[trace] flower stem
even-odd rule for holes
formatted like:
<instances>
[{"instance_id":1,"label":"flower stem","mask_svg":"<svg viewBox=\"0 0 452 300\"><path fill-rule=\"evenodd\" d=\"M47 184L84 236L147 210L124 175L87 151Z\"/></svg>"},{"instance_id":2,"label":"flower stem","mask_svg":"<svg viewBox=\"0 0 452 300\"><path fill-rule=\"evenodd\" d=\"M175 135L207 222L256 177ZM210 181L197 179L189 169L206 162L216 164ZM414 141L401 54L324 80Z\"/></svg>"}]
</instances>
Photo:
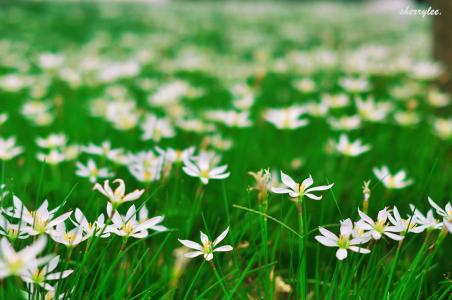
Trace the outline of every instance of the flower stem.
<instances>
[{"instance_id":1,"label":"flower stem","mask_svg":"<svg viewBox=\"0 0 452 300\"><path fill-rule=\"evenodd\" d=\"M198 278L205 263L205 260L203 260L203 261L197 272L194 277L190 284L190 285L183 299L184 300L186 300L188 297L197 279Z\"/></svg>"},{"instance_id":2,"label":"flower stem","mask_svg":"<svg viewBox=\"0 0 452 300\"><path fill-rule=\"evenodd\" d=\"M302 207L303 197L301 197L296 200L298 217L299 233L302 236L298 238L298 253L300 261L300 265L298 273L299 277L299 283L298 281L299 287L300 299L306 299L306 292L307 284L306 276L307 278L306 269L306 258L305 239L304 235L305 227L305 221L303 217L303 212Z\"/></svg>"},{"instance_id":3,"label":"flower stem","mask_svg":"<svg viewBox=\"0 0 452 300\"><path fill-rule=\"evenodd\" d=\"M223 280L218 272L218 271L213 261L209 261L210 265L212 268L218 281L220 284L226 296L226 298L229 298L229 293L227 289Z\"/></svg>"},{"instance_id":4,"label":"flower stem","mask_svg":"<svg viewBox=\"0 0 452 300\"><path fill-rule=\"evenodd\" d=\"M402 244L403 244L403 240L400 240L397 248L395 257L392 263L392 264L389 277L386 285L384 295L384 299L389 299L389 289L390 289L394 274L399 258L399 256Z\"/></svg>"},{"instance_id":5,"label":"flower stem","mask_svg":"<svg viewBox=\"0 0 452 300\"><path fill-rule=\"evenodd\" d=\"M264 286L265 298L270 299L272 294L271 289L273 285L270 281L272 281L269 271L268 266L269 257L268 256L268 227L266 215L267 211L266 206L267 208L266 201L267 203L266 197L261 197L263 196L260 192L258 196L259 200L259 206L260 210L263 214L260 221L261 225L261 253L263 260L262 265L264 268Z\"/></svg>"}]
</instances>

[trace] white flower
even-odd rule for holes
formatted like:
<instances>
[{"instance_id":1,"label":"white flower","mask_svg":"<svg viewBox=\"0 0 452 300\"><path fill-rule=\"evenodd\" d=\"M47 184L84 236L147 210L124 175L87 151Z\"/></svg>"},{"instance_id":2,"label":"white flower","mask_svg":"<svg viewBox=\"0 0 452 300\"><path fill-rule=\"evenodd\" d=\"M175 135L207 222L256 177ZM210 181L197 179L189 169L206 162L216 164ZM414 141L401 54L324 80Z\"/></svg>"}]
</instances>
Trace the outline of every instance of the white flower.
<instances>
[{"instance_id":1,"label":"white flower","mask_svg":"<svg viewBox=\"0 0 452 300\"><path fill-rule=\"evenodd\" d=\"M24 77L17 74L6 74L8 75L1 76L0 79L0 87L5 90L11 92L16 92L22 89L28 85L27 80L28 82L27 78Z\"/></svg>"},{"instance_id":2,"label":"white flower","mask_svg":"<svg viewBox=\"0 0 452 300\"><path fill-rule=\"evenodd\" d=\"M223 179L229 177L230 173L226 171L228 165L224 165L219 167L215 167L215 163L214 158L210 158L205 155L201 155L193 162L189 160L184 160L183 171L188 175L194 177L199 177L203 184L207 184L210 179Z\"/></svg>"},{"instance_id":3,"label":"white flower","mask_svg":"<svg viewBox=\"0 0 452 300\"><path fill-rule=\"evenodd\" d=\"M452 118L446 119L448 118L436 118L433 122L433 128L436 135L442 139L446 140L451 138L452 136Z\"/></svg>"},{"instance_id":4,"label":"white flower","mask_svg":"<svg viewBox=\"0 0 452 300\"><path fill-rule=\"evenodd\" d=\"M105 117L113 126L115 128L122 131L131 129L136 127L139 119L139 113L136 107L136 103L132 100L122 100L120 101L112 101L108 102L106 108Z\"/></svg>"},{"instance_id":5,"label":"white flower","mask_svg":"<svg viewBox=\"0 0 452 300\"><path fill-rule=\"evenodd\" d=\"M216 248L217 245L225 238L229 230L229 226L225 231L220 234L213 242L210 241L207 235L202 232L200 234L201 244L195 242L190 240L184 240L178 239L180 243L187 247L197 251L190 252L183 255L186 257L191 258L196 257L202 254L206 260L209 261L213 259L213 252L225 252L232 251L233 247L229 245L220 246Z\"/></svg>"},{"instance_id":6,"label":"white flower","mask_svg":"<svg viewBox=\"0 0 452 300\"><path fill-rule=\"evenodd\" d=\"M0 279L7 277L11 275L20 276L26 274L28 269L32 266L38 265L39 266L44 264L51 258L49 257L37 258L37 255L45 248L47 241L46 237L43 236L38 239L32 244L24 248L20 251L16 252L6 238L2 238L0 241Z\"/></svg>"},{"instance_id":7,"label":"white flower","mask_svg":"<svg viewBox=\"0 0 452 300\"><path fill-rule=\"evenodd\" d=\"M0 126L4 124L8 119L8 117L9 117L7 113L0 113Z\"/></svg>"},{"instance_id":8,"label":"white flower","mask_svg":"<svg viewBox=\"0 0 452 300\"><path fill-rule=\"evenodd\" d=\"M159 224L164 220L164 216L158 216L148 219L147 214L147 209L141 210L139 214L139 220L137 220L137 212L135 206L133 205L129 208L125 216L120 215L117 211L112 212L112 206L109 204L107 204L107 212L109 216L113 213L111 220L113 224L107 228L107 231L115 234L121 236L125 237L144 238L148 236L148 230L154 230L158 232L162 232L168 229L164 226Z\"/></svg>"},{"instance_id":9,"label":"white flower","mask_svg":"<svg viewBox=\"0 0 452 300\"><path fill-rule=\"evenodd\" d=\"M388 226L387 221L388 217L388 213L387 208L383 208L385 209L379 211L377 218L375 222L368 216L362 212L358 208L358 212L361 218L357 223L358 227L366 231L376 240L378 240L384 235L394 240L402 240L404 237L395 233L401 232L400 228L393 226Z\"/></svg>"},{"instance_id":10,"label":"white flower","mask_svg":"<svg viewBox=\"0 0 452 300\"><path fill-rule=\"evenodd\" d=\"M204 122L204 121L198 119L192 118L194 119L188 119L184 118L186 119L179 119L177 122L177 126L183 130L189 132L203 133L210 132L215 132L217 127L213 124Z\"/></svg>"},{"instance_id":11,"label":"white flower","mask_svg":"<svg viewBox=\"0 0 452 300\"><path fill-rule=\"evenodd\" d=\"M322 117L327 115L329 108L330 108L328 104L324 101L319 102L319 103L312 101L313 102L309 102L304 105L304 108L309 115L315 117Z\"/></svg>"},{"instance_id":12,"label":"white flower","mask_svg":"<svg viewBox=\"0 0 452 300\"><path fill-rule=\"evenodd\" d=\"M113 173L107 168L97 168L96 164L95 163L92 159L89 159L86 166L79 162L76 163L77 168L76 173L78 176L83 177L87 177L91 183L95 183L96 182L98 178L105 178L113 176Z\"/></svg>"},{"instance_id":13,"label":"white flower","mask_svg":"<svg viewBox=\"0 0 452 300\"><path fill-rule=\"evenodd\" d=\"M76 208L74 215L75 217L75 221L71 221L74 225L82 230L85 236L85 238L89 238L93 236L99 236L103 238L109 237L110 233L106 229L105 218L103 214L100 214L96 221L92 223L89 222L83 213L80 209Z\"/></svg>"},{"instance_id":14,"label":"white flower","mask_svg":"<svg viewBox=\"0 0 452 300\"><path fill-rule=\"evenodd\" d=\"M61 54L55 53L51 53L47 52L49 53L43 53L39 55L38 60L38 64L42 69L47 70L57 69L63 65L64 61L64 56Z\"/></svg>"},{"instance_id":15,"label":"white flower","mask_svg":"<svg viewBox=\"0 0 452 300\"><path fill-rule=\"evenodd\" d=\"M220 134L216 134L209 136L205 137L206 144L207 144L218 150L222 151L226 151L231 149L233 145L233 141L234 140L225 138Z\"/></svg>"},{"instance_id":16,"label":"white flower","mask_svg":"<svg viewBox=\"0 0 452 300\"><path fill-rule=\"evenodd\" d=\"M326 94L322 95L322 102L325 102L329 107L334 108L340 108L348 106L350 101L349 100L349 96L348 98L347 94L346 94L343 93L334 95L330 94Z\"/></svg>"},{"instance_id":17,"label":"white flower","mask_svg":"<svg viewBox=\"0 0 452 300\"><path fill-rule=\"evenodd\" d=\"M363 78L344 78L340 80L340 82L341 86L347 91L354 93L364 92L370 89L369 81L367 79Z\"/></svg>"},{"instance_id":18,"label":"white flower","mask_svg":"<svg viewBox=\"0 0 452 300\"><path fill-rule=\"evenodd\" d=\"M14 241L17 239L25 239L29 237L28 231L23 229L27 227L22 225L24 224L11 224L5 217L0 214L0 235L6 236L10 241Z\"/></svg>"},{"instance_id":19,"label":"white flower","mask_svg":"<svg viewBox=\"0 0 452 300\"><path fill-rule=\"evenodd\" d=\"M100 145L99 146L92 144L90 144L87 146L82 147L82 151L89 154L95 155L102 156L114 161L119 157L123 155L123 149L112 149L110 141L105 141Z\"/></svg>"},{"instance_id":20,"label":"white flower","mask_svg":"<svg viewBox=\"0 0 452 300\"><path fill-rule=\"evenodd\" d=\"M0 160L9 160L19 155L23 152L23 148L19 146L16 146L16 141L14 137L11 137L7 139L0 138Z\"/></svg>"},{"instance_id":21,"label":"white flower","mask_svg":"<svg viewBox=\"0 0 452 300\"><path fill-rule=\"evenodd\" d=\"M25 272L21 276L22 280L27 283L36 284L42 287L47 290L54 291L55 289L54 287L47 283L47 281L58 280L68 277L73 271L71 268L62 272L53 272L58 265L60 257L59 256L55 256L46 264L39 268L37 260L29 264Z\"/></svg>"},{"instance_id":22,"label":"white flower","mask_svg":"<svg viewBox=\"0 0 452 300\"><path fill-rule=\"evenodd\" d=\"M410 204L410 208L413 212L414 216L413 218L416 223L421 226L425 226L426 230L438 229L442 228L443 224L444 223L440 222L434 217L432 209L428 210L427 215L423 215L414 205Z\"/></svg>"},{"instance_id":23,"label":"white flower","mask_svg":"<svg viewBox=\"0 0 452 300\"><path fill-rule=\"evenodd\" d=\"M411 74L415 79L426 80L431 80L436 78L442 74L443 72L443 68L437 63L426 61L422 61L412 66L411 70Z\"/></svg>"},{"instance_id":24,"label":"white flower","mask_svg":"<svg viewBox=\"0 0 452 300\"><path fill-rule=\"evenodd\" d=\"M309 93L315 91L316 87L315 81L309 78L301 78L303 79L298 79L293 82L293 86L299 91L305 93Z\"/></svg>"},{"instance_id":25,"label":"white flower","mask_svg":"<svg viewBox=\"0 0 452 300\"><path fill-rule=\"evenodd\" d=\"M67 231L66 227L64 223L59 223L56 227L56 228L50 231L49 234L54 241L58 243L62 244L69 248L72 248L78 245L82 242L88 238L88 236L87 235L83 236L83 229L77 227Z\"/></svg>"},{"instance_id":26,"label":"white flower","mask_svg":"<svg viewBox=\"0 0 452 300\"><path fill-rule=\"evenodd\" d=\"M141 126L141 128L143 131L142 140L152 140L158 142L163 138L170 138L175 136L174 128L171 124L170 120L166 118L159 118L152 114L148 114L145 120Z\"/></svg>"},{"instance_id":27,"label":"white flower","mask_svg":"<svg viewBox=\"0 0 452 300\"><path fill-rule=\"evenodd\" d=\"M281 180L284 186L282 187L272 187L272 192L280 194L288 194L293 199L305 196L311 199L316 200L321 200L322 196L315 195L313 192L329 190L335 184L326 185L328 186L323 186L311 187L314 182L312 177L310 176L304 180L300 183L295 182L292 178L281 171Z\"/></svg>"},{"instance_id":28,"label":"white flower","mask_svg":"<svg viewBox=\"0 0 452 300\"><path fill-rule=\"evenodd\" d=\"M437 89L430 89L428 93L427 100L430 105L437 108L442 107L448 106L451 102L449 94L445 93L442 92Z\"/></svg>"},{"instance_id":29,"label":"white flower","mask_svg":"<svg viewBox=\"0 0 452 300\"><path fill-rule=\"evenodd\" d=\"M420 119L419 115L415 112L409 111L405 112L403 111L399 111L394 113L394 118L397 123L403 126L411 126L416 124L419 123Z\"/></svg>"},{"instance_id":30,"label":"white flower","mask_svg":"<svg viewBox=\"0 0 452 300\"><path fill-rule=\"evenodd\" d=\"M295 129L304 126L308 124L308 119L300 119L300 116L305 113L305 109L301 107L297 106L294 106L281 109L269 109L266 111L264 116L265 120L269 122L279 129Z\"/></svg>"},{"instance_id":31,"label":"white flower","mask_svg":"<svg viewBox=\"0 0 452 300\"><path fill-rule=\"evenodd\" d=\"M357 156L370 150L370 146L368 145L363 145L360 139L358 139L353 142L351 142L346 134L341 134L339 138L339 142L333 144L336 151L346 156L356 157Z\"/></svg>"},{"instance_id":32,"label":"white flower","mask_svg":"<svg viewBox=\"0 0 452 300\"><path fill-rule=\"evenodd\" d=\"M109 180L105 180L103 187L98 183L96 183L93 189L98 191L105 196L106 196L115 209L124 202L133 201L139 198L144 193L144 189L140 190L137 189L132 192L128 194L125 194L125 182L121 179L115 179L112 183L118 183L118 185L114 192L109 185Z\"/></svg>"},{"instance_id":33,"label":"white flower","mask_svg":"<svg viewBox=\"0 0 452 300\"><path fill-rule=\"evenodd\" d=\"M335 118L331 117L327 119L327 120L329 124L333 130L342 131L342 130L349 131L357 129L361 127L361 119L358 115L355 115L351 116L343 116L339 118Z\"/></svg>"},{"instance_id":34,"label":"white flower","mask_svg":"<svg viewBox=\"0 0 452 300\"><path fill-rule=\"evenodd\" d=\"M164 156L166 161L173 163L179 163L184 161L185 160L189 160L193 158L194 150L195 152L195 148L194 146L181 150L170 148L166 148L168 149L164 150L158 147L156 147L157 152Z\"/></svg>"},{"instance_id":35,"label":"white flower","mask_svg":"<svg viewBox=\"0 0 452 300\"><path fill-rule=\"evenodd\" d=\"M391 175L389 170L387 166L382 166L381 170L378 168L374 168L373 171L376 177L383 183L386 188L391 189L401 189L412 184L413 180L405 178L407 177L406 173L403 169L395 174L396 175Z\"/></svg>"},{"instance_id":36,"label":"white flower","mask_svg":"<svg viewBox=\"0 0 452 300\"><path fill-rule=\"evenodd\" d=\"M452 232L452 206L450 202L449 201L446 205L444 210L436 204L429 196L428 200L431 206L435 209L437 214L443 217L443 223L444 225L451 234Z\"/></svg>"},{"instance_id":37,"label":"white flower","mask_svg":"<svg viewBox=\"0 0 452 300\"><path fill-rule=\"evenodd\" d=\"M355 101L358 113L362 119L367 121L374 122L383 121L386 117L393 107L391 103L387 102L374 102L374 98L370 97L366 100L359 97Z\"/></svg>"},{"instance_id":38,"label":"white flower","mask_svg":"<svg viewBox=\"0 0 452 300\"><path fill-rule=\"evenodd\" d=\"M128 168L129 172L134 176L134 178L141 182L146 183L148 183L159 180L161 177L162 165L161 160L157 160L156 162L148 166L144 164L139 164L137 163L129 165Z\"/></svg>"},{"instance_id":39,"label":"white flower","mask_svg":"<svg viewBox=\"0 0 452 300\"><path fill-rule=\"evenodd\" d=\"M358 253L369 254L370 250L356 246L357 245L365 243L371 238L367 237L363 237L353 238L351 237L353 230L353 225L351 219L347 219L341 222L340 233L339 237L330 231L322 227L319 227L319 230L322 235L319 235L314 238L323 245L329 247L338 247L336 254L337 259L342 260L347 257L347 249Z\"/></svg>"},{"instance_id":40,"label":"white flower","mask_svg":"<svg viewBox=\"0 0 452 300\"><path fill-rule=\"evenodd\" d=\"M419 233L423 232L426 228L428 226L424 225L416 226L418 225L414 219L414 215L410 216L406 219L401 218L401 217L398 211L397 207L394 206L393 211L393 217L389 212L388 214L388 218L392 225L396 227L398 231L404 234L407 232L415 233Z\"/></svg>"},{"instance_id":41,"label":"white flower","mask_svg":"<svg viewBox=\"0 0 452 300\"><path fill-rule=\"evenodd\" d=\"M41 153L37 153L37 157L39 161L52 165L56 165L66 160L66 158L65 154L60 151L56 149L52 149L48 154Z\"/></svg>"},{"instance_id":42,"label":"white flower","mask_svg":"<svg viewBox=\"0 0 452 300\"><path fill-rule=\"evenodd\" d=\"M23 231L33 236L36 235L40 235L45 233L49 233L54 227L63 222L71 215L72 211L67 212L55 218L55 213L59 210L61 206L56 207L52 210L48 210L48 201L46 200L42 203L40 207L35 211L30 211L24 206L22 202L18 197L14 195L13 198L13 203L14 207L7 208L4 212L8 215L14 218L20 219L22 223Z\"/></svg>"},{"instance_id":43,"label":"white flower","mask_svg":"<svg viewBox=\"0 0 452 300\"><path fill-rule=\"evenodd\" d=\"M228 111L217 110L213 111L206 112L206 118L211 121L218 122L222 123L228 127L236 127L241 128L248 127L252 125L252 121L250 119L250 113L247 111L239 111L239 112L232 110Z\"/></svg>"},{"instance_id":44,"label":"white flower","mask_svg":"<svg viewBox=\"0 0 452 300\"><path fill-rule=\"evenodd\" d=\"M46 149L50 149L61 148L65 146L67 141L66 135L62 134L51 134L45 138L41 138L41 137L36 138L36 142L39 147Z\"/></svg>"},{"instance_id":45,"label":"white flower","mask_svg":"<svg viewBox=\"0 0 452 300\"><path fill-rule=\"evenodd\" d=\"M43 299L46 300L61 300L68 299L69 295L72 291L70 292L66 292L68 291L56 295L56 291L57 289L53 286L50 287L53 289L44 291L37 291L38 290L34 285L30 285L28 289L22 291L22 294L25 299L32 299L34 295L36 295L40 292L43 294Z\"/></svg>"}]
</instances>

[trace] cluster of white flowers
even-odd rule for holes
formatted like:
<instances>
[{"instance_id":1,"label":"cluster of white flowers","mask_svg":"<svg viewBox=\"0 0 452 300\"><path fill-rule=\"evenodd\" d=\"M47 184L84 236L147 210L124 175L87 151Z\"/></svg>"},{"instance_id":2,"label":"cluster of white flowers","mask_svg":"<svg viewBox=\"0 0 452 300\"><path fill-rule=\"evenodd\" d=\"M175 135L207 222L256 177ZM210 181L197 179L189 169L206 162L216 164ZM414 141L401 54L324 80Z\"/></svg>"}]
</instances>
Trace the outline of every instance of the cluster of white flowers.
<instances>
[{"instance_id":1,"label":"cluster of white flowers","mask_svg":"<svg viewBox=\"0 0 452 300\"><path fill-rule=\"evenodd\" d=\"M135 205L131 205L124 216L117 210L122 204L140 199L145 190L137 190L126 194L124 181L120 178L113 181L119 185L113 191L107 179L102 186L98 183L93 187L107 198L106 217L102 212L94 222L90 222L79 208L74 211L62 212L63 204L50 210L47 199L34 211L29 210L16 195L12 195L13 205L2 209L0 216L0 235L4 236L0 242L0 279L9 276L18 276L25 282L39 285L50 293L55 292L56 288L47 282L54 280L60 280L70 275L74 270L68 270L61 272L53 272L58 265L59 256L51 255L40 257L36 256L45 249L48 237L56 243L64 245L70 254L72 249L85 241L91 241L94 237L107 238L113 234L122 237L124 246L128 238L147 238L150 231L162 232L169 230L161 224L165 217L159 216L150 218L148 210L143 203L138 211ZM17 240L26 240L30 237L40 237L33 243L17 253L10 245Z\"/></svg>"},{"instance_id":2,"label":"cluster of white flowers","mask_svg":"<svg viewBox=\"0 0 452 300\"><path fill-rule=\"evenodd\" d=\"M319 227L320 235L314 237L318 242L327 247L337 247L336 257L340 260L347 258L347 250L365 254L370 253L370 245L366 248L358 247L372 240L379 240L384 237L392 240L401 241L409 233L417 234L426 231L439 230L443 229L452 233L452 207L449 202L444 209L441 208L429 198L428 201L442 220L435 218L432 209L428 210L427 215L422 214L414 205L410 205L411 212L406 218L402 218L396 206L391 209L385 208L379 211L375 220L370 217L366 214L358 209L358 213L360 217L359 221L353 222L350 218L340 222L340 235L338 236L323 227Z\"/></svg>"}]
</instances>

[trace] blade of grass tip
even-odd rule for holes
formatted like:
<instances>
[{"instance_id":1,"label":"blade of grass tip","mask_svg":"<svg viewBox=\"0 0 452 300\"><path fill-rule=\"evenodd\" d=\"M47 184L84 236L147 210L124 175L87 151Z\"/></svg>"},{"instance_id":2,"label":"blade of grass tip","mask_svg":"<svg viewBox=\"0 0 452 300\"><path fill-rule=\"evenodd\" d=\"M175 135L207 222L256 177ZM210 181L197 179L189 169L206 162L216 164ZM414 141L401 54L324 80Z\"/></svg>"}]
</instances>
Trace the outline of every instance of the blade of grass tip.
<instances>
[{"instance_id":1,"label":"blade of grass tip","mask_svg":"<svg viewBox=\"0 0 452 300\"><path fill-rule=\"evenodd\" d=\"M35 199L34 204L36 206L37 201L41 201L38 199L41 199L42 195L42 185L44 174L44 170L46 166L46 163L42 163L41 166L41 170L39 178L38 188L37 193L37 199Z\"/></svg>"},{"instance_id":2,"label":"blade of grass tip","mask_svg":"<svg viewBox=\"0 0 452 300\"><path fill-rule=\"evenodd\" d=\"M136 282L138 283L132 289L133 292L138 286L138 284L145 275L148 270L152 267L157 260L158 256L161 252L162 251L164 246L167 242L169 239L169 238L171 235L170 234L166 236L164 240L161 244L159 248L154 255L149 263L146 264L146 268L142 273L138 280Z\"/></svg>"},{"instance_id":3,"label":"blade of grass tip","mask_svg":"<svg viewBox=\"0 0 452 300\"><path fill-rule=\"evenodd\" d=\"M434 161L430 170L429 174L424 182L423 194L425 194L427 190L429 184L434 171L438 162L438 157L436 157Z\"/></svg>"},{"instance_id":4,"label":"blade of grass tip","mask_svg":"<svg viewBox=\"0 0 452 300\"><path fill-rule=\"evenodd\" d=\"M132 281L134 276L138 269L142 266L141 264L142 262L146 257L149 251L149 248L146 248L144 252L134 268L130 273L128 271L127 279L120 290L115 292L115 296L117 297L121 296L120 298L122 299L123 297L122 296L123 294L129 286L130 282Z\"/></svg>"},{"instance_id":5,"label":"blade of grass tip","mask_svg":"<svg viewBox=\"0 0 452 300\"><path fill-rule=\"evenodd\" d=\"M5 184L4 180L5 174L5 167L6 161L4 160L2 160L1 173L0 191L0 207L3 207L3 187L2 189L4 183Z\"/></svg>"},{"instance_id":6,"label":"blade of grass tip","mask_svg":"<svg viewBox=\"0 0 452 300\"><path fill-rule=\"evenodd\" d=\"M330 281L331 283L326 294L325 300L326 299L334 299L333 296L335 288L337 285L336 283L339 271L338 269L339 264L340 263L336 262L335 267L331 281Z\"/></svg>"},{"instance_id":7,"label":"blade of grass tip","mask_svg":"<svg viewBox=\"0 0 452 300\"><path fill-rule=\"evenodd\" d=\"M222 276L218 270L219 268L219 264L214 262L211 260L209 262L213 270L218 282L219 282L221 286L226 297L227 298L229 298L229 292L226 286L224 277ZM218 264L218 268L217 266Z\"/></svg>"},{"instance_id":8,"label":"blade of grass tip","mask_svg":"<svg viewBox=\"0 0 452 300\"><path fill-rule=\"evenodd\" d=\"M336 198L333 190L334 189L330 189L330 192L333 198L333 202L334 201L340 215L340 218L343 219L344 219L344 218L341 211ZM328 185L330 184L328 178L326 178L327 184Z\"/></svg>"},{"instance_id":9,"label":"blade of grass tip","mask_svg":"<svg viewBox=\"0 0 452 300\"><path fill-rule=\"evenodd\" d=\"M230 224L230 212L229 208L227 195L224 181L222 181L222 191L224 203L226 214L227 219L227 223Z\"/></svg>"},{"instance_id":10,"label":"blade of grass tip","mask_svg":"<svg viewBox=\"0 0 452 300\"><path fill-rule=\"evenodd\" d=\"M448 286L440 296L437 300L447 299L449 298L452 291L452 283L451 285L450 280L448 280Z\"/></svg>"},{"instance_id":11,"label":"blade of grass tip","mask_svg":"<svg viewBox=\"0 0 452 300\"><path fill-rule=\"evenodd\" d=\"M129 250L134 247L137 243L142 241L136 241L129 246L124 249L123 251L118 253L108 269L104 274L102 283L98 286L98 292L94 298L95 299L99 299L99 298L104 290L104 288L108 283L109 279L114 272L113 271L113 270L122 259Z\"/></svg>"},{"instance_id":12,"label":"blade of grass tip","mask_svg":"<svg viewBox=\"0 0 452 300\"><path fill-rule=\"evenodd\" d=\"M252 274L261 270L265 268L268 268L273 266L277 264L277 261L269 263L267 266L260 266L251 270L247 273L244 274L244 276ZM204 291L198 295L197 295L196 299L206 299L202 297L205 295L218 285L219 285L219 282L216 281L216 282L206 289L204 289ZM234 270L232 271L226 275L228 277L233 275L236 271L237 270Z\"/></svg>"},{"instance_id":13,"label":"blade of grass tip","mask_svg":"<svg viewBox=\"0 0 452 300\"><path fill-rule=\"evenodd\" d=\"M245 277L249 271L256 257L257 253L254 253L254 254L249 261L245 269L241 274L238 280L230 292L229 299L232 299L232 297L235 293L243 281ZM266 269L268 269L267 267Z\"/></svg>"},{"instance_id":14,"label":"blade of grass tip","mask_svg":"<svg viewBox=\"0 0 452 300\"><path fill-rule=\"evenodd\" d=\"M302 238L302 236L290 227L277 219L267 214L262 213L258 211L245 207L239 205L233 204L233 207L244 210L248 212L254 213L259 215L264 216L268 219L269 219L277 223L292 233L300 238Z\"/></svg>"},{"instance_id":15,"label":"blade of grass tip","mask_svg":"<svg viewBox=\"0 0 452 300\"><path fill-rule=\"evenodd\" d=\"M198 270L190 284L188 289L183 299L184 300L188 299L188 297L194 285L202 270L204 265L205 265L205 260L203 260Z\"/></svg>"}]
</instances>

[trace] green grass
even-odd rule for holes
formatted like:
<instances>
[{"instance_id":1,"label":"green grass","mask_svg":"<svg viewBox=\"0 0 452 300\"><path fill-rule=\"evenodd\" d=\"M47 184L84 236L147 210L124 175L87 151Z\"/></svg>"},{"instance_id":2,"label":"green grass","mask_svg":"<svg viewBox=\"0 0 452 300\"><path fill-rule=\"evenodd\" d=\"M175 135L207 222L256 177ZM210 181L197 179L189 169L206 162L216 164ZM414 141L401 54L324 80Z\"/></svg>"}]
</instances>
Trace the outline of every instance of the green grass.
<instances>
[{"instance_id":1,"label":"green grass","mask_svg":"<svg viewBox=\"0 0 452 300\"><path fill-rule=\"evenodd\" d=\"M350 253L345 261L337 261L334 249L322 246L314 239L319 225L338 233L339 221L348 218L358 220L357 208L362 206L362 182L372 179L369 215L373 218L382 207L396 205L404 217L409 211L409 204L413 202L424 214L428 209L427 195L442 206L451 199L451 141L439 139L433 132L430 119L434 116L450 117L450 107L439 109L427 106L425 90L434 83L418 81L423 91L416 96L422 121L415 127L402 127L392 122L364 124L363 128L349 134L353 139L360 138L373 149L355 159L328 154L325 150L328 139L338 137L322 118L311 118L308 126L291 131L279 131L260 117L264 109L318 100L324 92L334 93L342 90L337 81L345 74L340 68L318 70L309 76L317 83L318 91L304 95L292 87L291 80L306 76L297 68L282 73L274 72L268 68L275 59L286 59L291 51L309 51L324 47L342 55L363 45L384 45L396 54L404 53L415 60L428 58L429 47L415 41L429 38L429 22L424 18L409 18L401 23L398 15L367 15L358 7L338 6L333 19L327 12L323 17L316 5L279 5L263 12L249 4L242 9L212 4L191 4L157 7L134 5L80 5L35 3L3 5L0 14L0 75L16 73L38 76L43 73L36 64L38 54L44 51L63 52L77 64L89 50L88 43L95 40L98 54L117 60L135 58L138 49L150 51L155 58L142 66L138 78L152 78L162 84L172 79L182 79L194 86L204 88L207 93L195 100L182 100L197 118L207 109L231 109L231 84L238 82L254 87L257 102L251 109L251 119L256 123L250 128L230 128L218 126L220 134L234 141L233 149L219 153L232 175L221 181L211 180L199 194L200 182L175 168L168 178L146 185L141 184L123 167L96 159L98 164L106 164L114 170L116 178L124 178L128 192L138 188L146 188L145 194L134 204L138 207L145 202L151 216L164 215L168 232L151 234L147 239L129 239L123 251L121 237L93 239L88 248L86 241L73 250L68 261L66 248L50 240L44 253L57 253L63 258L57 270L74 269L74 273L60 282L59 291L72 291L71 299L326 299L449 299L452 288L451 282L450 237L438 242L439 232L408 234L401 247L391 240L373 242L370 255ZM3 163L1 177L7 189L13 192L31 209L37 208L45 198L52 208L64 202L63 212L80 208L91 221L105 211L106 199L93 190L87 179L75 176L75 162L63 162L53 168L36 160L37 146L34 138L54 133L66 133L70 144L100 143L109 139L113 146L131 151L152 150L154 146L182 148L194 145L199 149L203 143L204 135L177 130L177 136L157 143L140 141L140 130L118 131L103 119L89 115L89 103L102 95L109 85L124 86L141 109L164 115L163 110L148 106L146 100L149 93L137 87L136 78L121 79L113 83L73 88L52 74L51 81L44 95L38 99L61 100L54 110L56 119L50 126L36 127L21 116L20 109L24 102L32 98L29 87L17 93L0 90L0 113L7 112L10 118L0 127L0 137L15 136L25 152L17 158ZM317 184L335 183L334 188L326 192L321 202L303 198L303 224L299 224L296 205L285 195L269 194L268 209L259 204L257 192L247 189L255 183L248 173L263 168L282 170L299 181L311 174ZM213 239L228 226L230 231L224 243L234 246L233 252L215 254L212 267L200 257L193 259L175 276L173 250L181 246L177 238L199 241L200 229ZM363 96L372 95L378 100L389 100L401 109L406 104L396 100L390 88L412 80L406 74L378 75L368 77L374 88ZM388 164L392 172L404 168L415 184L401 190L387 191L372 173L372 167ZM211 60L207 70L170 70L162 65L174 62L183 49L194 49ZM0 299L20 299L19 289L27 288L19 279L10 277L0 281ZM278 275L293 288L292 294L276 293L274 283ZM14 243L16 251L31 243L32 238ZM301 168L292 169L291 161L301 157L304 162ZM352 105L332 114L339 115L354 113ZM255 75L259 67L269 70L262 79ZM28 65L28 71L19 71L19 61ZM258 52L268 54L267 62L260 60ZM3 202L4 208L12 203L9 195ZM83 153L78 160L85 162L89 156ZM254 70L243 75L239 68ZM297 36L282 35L290 30ZM125 214L128 204L119 210Z\"/></svg>"}]
</instances>

